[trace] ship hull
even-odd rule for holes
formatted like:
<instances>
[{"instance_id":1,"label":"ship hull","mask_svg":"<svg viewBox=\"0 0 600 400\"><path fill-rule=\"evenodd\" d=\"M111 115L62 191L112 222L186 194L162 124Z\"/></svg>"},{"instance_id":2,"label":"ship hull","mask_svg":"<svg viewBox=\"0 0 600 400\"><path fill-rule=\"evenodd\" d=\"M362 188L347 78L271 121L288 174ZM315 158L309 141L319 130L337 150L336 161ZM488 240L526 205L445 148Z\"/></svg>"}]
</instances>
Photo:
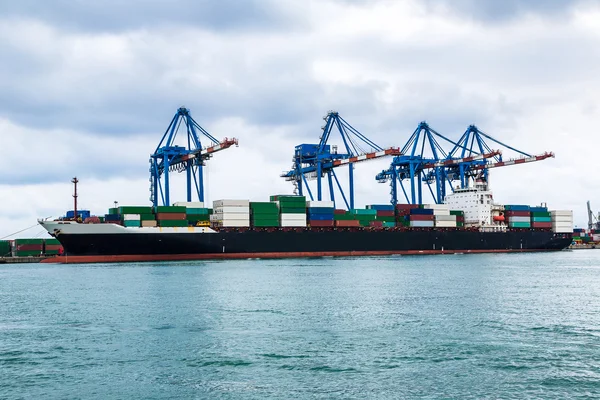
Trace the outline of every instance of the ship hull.
<instances>
[{"instance_id":1,"label":"ship hull","mask_svg":"<svg viewBox=\"0 0 600 400\"><path fill-rule=\"evenodd\" d=\"M572 241L568 235L543 231L529 230L502 232L484 232L464 230L398 230L394 229L372 230L321 230L299 229L298 230L226 231L206 233L182 232L132 233L131 229L124 233L61 233L56 236L65 248L66 256L53 261L85 262L175 260L242 258L263 258L386 255L401 254L478 253L542 251L555 251L565 249Z\"/></svg>"}]
</instances>

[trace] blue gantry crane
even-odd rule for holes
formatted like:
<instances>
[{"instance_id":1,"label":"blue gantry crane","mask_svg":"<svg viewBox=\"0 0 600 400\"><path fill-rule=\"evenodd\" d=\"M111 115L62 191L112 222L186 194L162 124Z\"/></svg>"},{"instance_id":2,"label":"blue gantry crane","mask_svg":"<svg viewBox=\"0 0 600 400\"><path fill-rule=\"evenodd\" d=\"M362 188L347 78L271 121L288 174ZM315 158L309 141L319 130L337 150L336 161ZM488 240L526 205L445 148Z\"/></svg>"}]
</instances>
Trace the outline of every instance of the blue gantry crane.
<instances>
[{"instance_id":1,"label":"blue gantry crane","mask_svg":"<svg viewBox=\"0 0 600 400\"><path fill-rule=\"evenodd\" d=\"M354 209L354 180L353 169L355 163L382 157L398 155L401 151L397 148L383 148L376 144L349 124L336 111L331 111L323 118L326 122L322 128L323 132L319 144L301 144L296 146L291 170L284 172L281 176L295 184L297 193L303 196L306 191L311 200L315 199L308 183L309 180L317 180L317 200L323 200L323 189L322 178L326 176L329 189L329 196L331 201L336 202L334 188L337 187L347 209ZM345 193L335 172L336 167L348 166L348 197ZM338 145L330 145L329 142L335 132L339 133L343 148L338 152Z\"/></svg>"},{"instance_id":2,"label":"blue gantry crane","mask_svg":"<svg viewBox=\"0 0 600 400\"><path fill-rule=\"evenodd\" d=\"M452 140L430 128L426 122L421 122L402 149L401 154L393 159L389 168L377 174L376 179L380 182L390 182L391 190L391 204L398 204L398 183L408 204L423 204L423 184L427 185L434 202L443 204L447 191L447 187L454 191L452 183L460 180L459 188L467 188L470 177L487 183L488 170L492 168L542 160L555 155L550 152L533 156L507 145L482 132L472 124L456 143ZM503 162L501 150L494 150L486 143L485 138L501 146L518 153L520 157ZM446 152L437 139L442 139L442 143L453 146L451 150ZM405 179L410 181L410 197L407 192L404 183Z\"/></svg>"},{"instance_id":3,"label":"blue gantry crane","mask_svg":"<svg viewBox=\"0 0 600 400\"><path fill-rule=\"evenodd\" d=\"M170 191L169 172L186 172L187 194L187 201L192 201L193 191L199 201L204 201L203 165L216 152L238 144L238 140L234 138L226 138L220 141L213 137L194 120L187 108L181 107L177 111L154 152L150 157L150 200L154 206L159 205L159 200L164 205L170 205ZM177 136L181 126L185 126L185 138L186 146L175 145ZM202 136L209 140L209 146L203 146L200 139Z\"/></svg>"}]
</instances>

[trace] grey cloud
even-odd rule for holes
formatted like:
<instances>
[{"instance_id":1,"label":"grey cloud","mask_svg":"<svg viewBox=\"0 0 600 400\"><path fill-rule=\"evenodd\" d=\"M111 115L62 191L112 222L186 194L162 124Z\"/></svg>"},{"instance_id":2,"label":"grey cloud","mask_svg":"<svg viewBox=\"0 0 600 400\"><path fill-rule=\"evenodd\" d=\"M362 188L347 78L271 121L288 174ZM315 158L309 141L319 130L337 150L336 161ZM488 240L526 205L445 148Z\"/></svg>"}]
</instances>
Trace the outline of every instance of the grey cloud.
<instances>
[{"instance_id":1,"label":"grey cloud","mask_svg":"<svg viewBox=\"0 0 600 400\"><path fill-rule=\"evenodd\" d=\"M226 31L264 30L271 29L289 29L298 22L297 17L289 12L276 1L246 0L242 1L230 0L180 0L158 1L132 0L125 1L113 0L94 1L80 0L58 0L50 1L22 0L0 2L0 14L5 18L28 18L32 16L65 29L89 32L110 32L139 29L151 30L161 26L195 26L211 30Z\"/></svg>"},{"instance_id":2,"label":"grey cloud","mask_svg":"<svg viewBox=\"0 0 600 400\"><path fill-rule=\"evenodd\" d=\"M581 5L594 3L598 4L598 0L491 0L424 0L428 9L435 12L440 9L440 6L454 13L487 22L502 22L514 19L526 14L535 14L550 17L564 17L575 8Z\"/></svg>"}]
</instances>

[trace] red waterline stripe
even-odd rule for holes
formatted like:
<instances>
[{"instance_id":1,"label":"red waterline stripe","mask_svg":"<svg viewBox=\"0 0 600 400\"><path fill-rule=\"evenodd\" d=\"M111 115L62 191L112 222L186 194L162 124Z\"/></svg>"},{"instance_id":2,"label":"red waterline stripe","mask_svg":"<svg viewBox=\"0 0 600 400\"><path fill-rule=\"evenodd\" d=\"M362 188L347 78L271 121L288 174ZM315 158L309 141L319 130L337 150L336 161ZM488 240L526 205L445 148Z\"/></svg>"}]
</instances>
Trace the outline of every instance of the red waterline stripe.
<instances>
[{"instance_id":1,"label":"red waterline stripe","mask_svg":"<svg viewBox=\"0 0 600 400\"><path fill-rule=\"evenodd\" d=\"M341 251L319 252L271 252L249 253L219 253L197 254L153 255L117 255L95 256L59 256L46 259L41 263L63 263L67 264L82 263L105 263L165 261L206 260L233 259L264 258L268 259L279 258L327 257L381 256L398 255L415 255L479 253L494 253L527 252L558 251L559 250L537 249L509 249L505 250L425 250L421 251L417 250L401 251Z\"/></svg>"}]
</instances>

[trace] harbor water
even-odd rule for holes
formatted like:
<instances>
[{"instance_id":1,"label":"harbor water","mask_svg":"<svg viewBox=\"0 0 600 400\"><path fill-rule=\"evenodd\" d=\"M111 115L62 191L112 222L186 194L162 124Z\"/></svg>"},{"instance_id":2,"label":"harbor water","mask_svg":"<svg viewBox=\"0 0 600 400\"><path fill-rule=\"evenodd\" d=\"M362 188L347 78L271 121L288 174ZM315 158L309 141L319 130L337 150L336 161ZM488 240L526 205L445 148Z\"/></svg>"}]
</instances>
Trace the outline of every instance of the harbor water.
<instances>
[{"instance_id":1,"label":"harbor water","mask_svg":"<svg viewBox=\"0 0 600 400\"><path fill-rule=\"evenodd\" d=\"M53 398L61 399L160 398L262 399L267 398L323 399L472 398L596 398L600 396L600 250L583 250L552 253L256 260L172 263L71 265L31 264L0 265L0 399Z\"/></svg>"}]
</instances>

